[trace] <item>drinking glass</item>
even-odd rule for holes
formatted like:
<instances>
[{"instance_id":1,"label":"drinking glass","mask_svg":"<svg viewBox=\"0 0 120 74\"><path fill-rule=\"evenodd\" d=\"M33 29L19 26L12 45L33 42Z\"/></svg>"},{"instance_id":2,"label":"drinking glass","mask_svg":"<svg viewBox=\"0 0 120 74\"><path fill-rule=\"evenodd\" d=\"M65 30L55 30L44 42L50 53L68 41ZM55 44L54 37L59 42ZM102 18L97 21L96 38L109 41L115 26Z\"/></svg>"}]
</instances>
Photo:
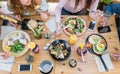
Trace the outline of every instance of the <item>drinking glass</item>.
<instances>
[{"instance_id":1,"label":"drinking glass","mask_svg":"<svg viewBox=\"0 0 120 74\"><path fill-rule=\"evenodd\" d=\"M77 52L81 57L83 53L84 56L87 52L87 49L85 45L82 50L79 46L77 49Z\"/></svg>"},{"instance_id":2,"label":"drinking glass","mask_svg":"<svg viewBox=\"0 0 120 74\"><path fill-rule=\"evenodd\" d=\"M49 32L45 32L44 34L44 38L48 40L51 39L51 33Z\"/></svg>"},{"instance_id":3,"label":"drinking glass","mask_svg":"<svg viewBox=\"0 0 120 74\"><path fill-rule=\"evenodd\" d=\"M42 34L40 30L36 30L32 33L34 33L35 38L40 39L42 38Z\"/></svg>"},{"instance_id":4,"label":"drinking glass","mask_svg":"<svg viewBox=\"0 0 120 74\"><path fill-rule=\"evenodd\" d=\"M85 46L82 47L84 48L78 47L77 50L78 55L80 55L82 59L82 62L85 63L84 55L87 53L87 47Z\"/></svg>"}]
</instances>

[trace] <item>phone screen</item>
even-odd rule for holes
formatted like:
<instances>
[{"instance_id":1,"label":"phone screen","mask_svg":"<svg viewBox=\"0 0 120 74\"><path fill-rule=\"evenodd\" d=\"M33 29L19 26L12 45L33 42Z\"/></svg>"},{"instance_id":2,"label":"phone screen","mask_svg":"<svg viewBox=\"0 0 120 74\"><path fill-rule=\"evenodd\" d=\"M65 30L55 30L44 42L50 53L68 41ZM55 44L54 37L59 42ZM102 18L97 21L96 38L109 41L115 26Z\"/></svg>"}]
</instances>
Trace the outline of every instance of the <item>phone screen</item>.
<instances>
[{"instance_id":1,"label":"phone screen","mask_svg":"<svg viewBox=\"0 0 120 74\"><path fill-rule=\"evenodd\" d=\"M99 27L97 28L99 33L104 33L111 32L110 26L105 26L103 27Z\"/></svg>"},{"instance_id":2,"label":"phone screen","mask_svg":"<svg viewBox=\"0 0 120 74\"><path fill-rule=\"evenodd\" d=\"M31 71L32 65L30 64L21 64L20 66L19 64L18 71Z\"/></svg>"},{"instance_id":3,"label":"phone screen","mask_svg":"<svg viewBox=\"0 0 120 74\"><path fill-rule=\"evenodd\" d=\"M89 26L88 29L88 30L93 31L96 23L95 21L91 21Z\"/></svg>"},{"instance_id":4,"label":"phone screen","mask_svg":"<svg viewBox=\"0 0 120 74\"><path fill-rule=\"evenodd\" d=\"M24 30L29 30L28 26L27 25L27 24L30 19L24 19L21 24L21 29Z\"/></svg>"},{"instance_id":5,"label":"phone screen","mask_svg":"<svg viewBox=\"0 0 120 74\"><path fill-rule=\"evenodd\" d=\"M7 20L3 20L2 24L3 26L7 26L9 21Z\"/></svg>"}]
</instances>

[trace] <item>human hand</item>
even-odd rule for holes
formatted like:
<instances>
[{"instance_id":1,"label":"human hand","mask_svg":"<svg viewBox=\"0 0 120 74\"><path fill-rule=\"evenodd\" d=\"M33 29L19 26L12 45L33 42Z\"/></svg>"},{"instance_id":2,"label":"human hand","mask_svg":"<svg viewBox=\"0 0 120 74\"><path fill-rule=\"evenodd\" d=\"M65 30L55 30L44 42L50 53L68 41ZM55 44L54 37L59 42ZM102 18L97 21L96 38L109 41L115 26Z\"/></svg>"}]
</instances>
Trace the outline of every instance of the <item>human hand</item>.
<instances>
[{"instance_id":1,"label":"human hand","mask_svg":"<svg viewBox=\"0 0 120 74\"><path fill-rule=\"evenodd\" d=\"M21 21L21 16L20 15L16 15L14 18L19 21Z\"/></svg>"},{"instance_id":2,"label":"human hand","mask_svg":"<svg viewBox=\"0 0 120 74\"><path fill-rule=\"evenodd\" d=\"M109 25L108 22L108 20L109 22L108 17L103 17L105 16L101 17L101 20L99 21L99 25L104 26L108 26Z\"/></svg>"},{"instance_id":3,"label":"human hand","mask_svg":"<svg viewBox=\"0 0 120 74\"><path fill-rule=\"evenodd\" d=\"M57 22L57 24L56 35L59 35L62 31L62 27L60 22Z\"/></svg>"},{"instance_id":4,"label":"human hand","mask_svg":"<svg viewBox=\"0 0 120 74\"><path fill-rule=\"evenodd\" d=\"M16 18L13 20L20 21L21 21L21 19L20 15L16 15L14 18ZM17 26L17 23L15 22L9 21L10 25L13 26Z\"/></svg>"},{"instance_id":5,"label":"human hand","mask_svg":"<svg viewBox=\"0 0 120 74\"><path fill-rule=\"evenodd\" d=\"M6 52L0 52L0 57L1 55L2 59L8 59L6 58L10 57L10 53Z\"/></svg>"},{"instance_id":6,"label":"human hand","mask_svg":"<svg viewBox=\"0 0 120 74\"><path fill-rule=\"evenodd\" d=\"M113 60L118 62L119 60L120 62L120 52L116 53L111 53L111 58L112 56Z\"/></svg>"},{"instance_id":7,"label":"human hand","mask_svg":"<svg viewBox=\"0 0 120 74\"><path fill-rule=\"evenodd\" d=\"M103 11L97 10L95 11L89 11L89 16L94 20L99 21L101 18L101 16L102 18L104 14Z\"/></svg>"},{"instance_id":8,"label":"human hand","mask_svg":"<svg viewBox=\"0 0 120 74\"><path fill-rule=\"evenodd\" d=\"M98 24L102 26L107 26L108 24L108 17L106 17L104 16L104 12L99 10L95 11L94 11L89 14L90 17L94 20L100 23Z\"/></svg>"},{"instance_id":9,"label":"human hand","mask_svg":"<svg viewBox=\"0 0 120 74\"><path fill-rule=\"evenodd\" d=\"M9 20L9 24L14 27L18 26L16 25L18 24L10 21Z\"/></svg>"},{"instance_id":10,"label":"human hand","mask_svg":"<svg viewBox=\"0 0 120 74\"><path fill-rule=\"evenodd\" d=\"M40 14L42 21L46 21L48 19L48 15L46 13L42 13Z\"/></svg>"}]
</instances>

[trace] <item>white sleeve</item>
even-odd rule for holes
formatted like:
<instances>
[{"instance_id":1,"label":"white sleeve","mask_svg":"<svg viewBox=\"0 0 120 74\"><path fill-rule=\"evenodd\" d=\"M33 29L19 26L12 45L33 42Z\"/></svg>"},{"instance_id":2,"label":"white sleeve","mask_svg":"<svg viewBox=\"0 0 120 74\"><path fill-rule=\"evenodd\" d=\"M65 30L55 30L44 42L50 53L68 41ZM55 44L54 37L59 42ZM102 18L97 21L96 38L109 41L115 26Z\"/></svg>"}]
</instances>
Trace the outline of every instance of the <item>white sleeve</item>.
<instances>
[{"instance_id":1,"label":"white sleeve","mask_svg":"<svg viewBox=\"0 0 120 74\"><path fill-rule=\"evenodd\" d=\"M40 9L39 7L40 11L40 12L44 12L44 11L48 10L49 7L46 1L47 0L42 0L41 4L40 5Z\"/></svg>"}]
</instances>

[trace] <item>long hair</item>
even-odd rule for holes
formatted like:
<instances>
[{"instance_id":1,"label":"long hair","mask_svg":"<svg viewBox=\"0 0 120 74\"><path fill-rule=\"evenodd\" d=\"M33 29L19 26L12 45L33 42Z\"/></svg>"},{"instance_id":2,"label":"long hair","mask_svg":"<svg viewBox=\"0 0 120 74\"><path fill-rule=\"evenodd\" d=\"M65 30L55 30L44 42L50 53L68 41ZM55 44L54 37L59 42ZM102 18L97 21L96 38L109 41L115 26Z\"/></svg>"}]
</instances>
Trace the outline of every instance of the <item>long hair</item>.
<instances>
[{"instance_id":1,"label":"long hair","mask_svg":"<svg viewBox=\"0 0 120 74\"><path fill-rule=\"evenodd\" d=\"M17 14L22 15L25 10L23 6L19 0L10 0L10 5L12 9L14 12L14 14L16 14L19 15ZM34 11L36 5L36 1L35 3L36 0L31 0L31 4L28 6L26 6L27 11L32 12Z\"/></svg>"},{"instance_id":2,"label":"long hair","mask_svg":"<svg viewBox=\"0 0 120 74\"><path fill-rule=\"evenodd\" d=\"M83 10L85 12L87 9L88 7L89 9L92 2L92 0L86 0L85 7ZM74 8L75 10L78 5L80 1L81 0L75 0L75 8Z\"/></svg>"}]
</instances>

